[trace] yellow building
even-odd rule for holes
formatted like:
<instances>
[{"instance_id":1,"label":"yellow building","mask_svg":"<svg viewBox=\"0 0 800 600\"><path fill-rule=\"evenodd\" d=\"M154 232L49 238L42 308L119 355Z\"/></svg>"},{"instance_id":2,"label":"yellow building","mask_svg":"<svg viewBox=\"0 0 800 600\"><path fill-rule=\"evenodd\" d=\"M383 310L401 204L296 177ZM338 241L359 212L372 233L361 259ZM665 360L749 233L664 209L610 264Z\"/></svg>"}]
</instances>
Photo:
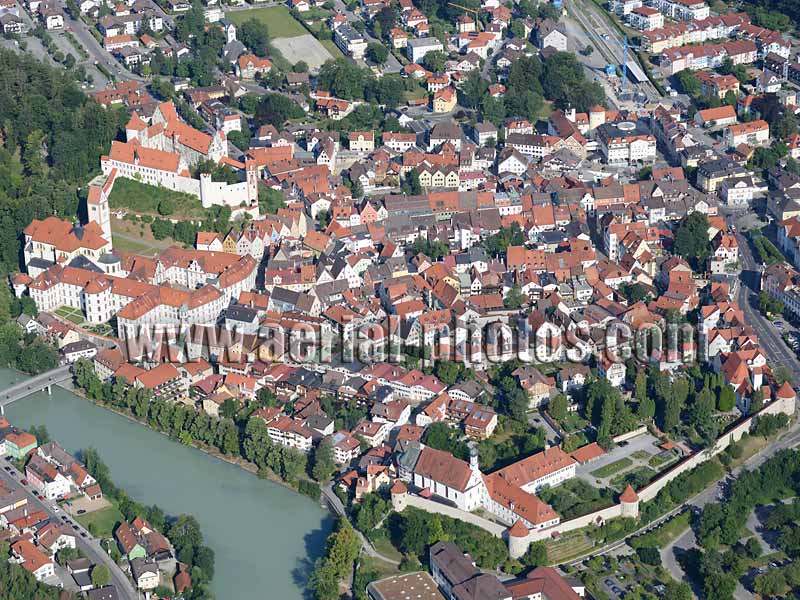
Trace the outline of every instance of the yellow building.
<instances>
[{"instance_id":1,"label":"yellow building","mask_svg":"<svg viewBox=\"0 0 800 600\"><path fill-rule=\"evenodd\" d=\"M455 109L457 102L457 95L453 87L448 86L434 93L432 107L434 113L445 113L453 111Z\"/></svg>"}]
</instances>

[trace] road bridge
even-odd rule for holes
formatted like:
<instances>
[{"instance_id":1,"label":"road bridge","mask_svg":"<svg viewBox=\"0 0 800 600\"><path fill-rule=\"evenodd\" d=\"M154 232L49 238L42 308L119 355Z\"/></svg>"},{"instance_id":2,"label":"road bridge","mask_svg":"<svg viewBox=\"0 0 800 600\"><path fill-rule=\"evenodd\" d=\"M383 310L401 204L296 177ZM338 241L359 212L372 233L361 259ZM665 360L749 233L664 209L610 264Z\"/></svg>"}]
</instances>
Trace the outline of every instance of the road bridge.
<instances>
[{"instance_id":1,"label":"road bridge","mask_svg":"<svg viewBox=\"0 0 800 600\"><path fill-rule=\"evenodd\" d=\"M46 390L51 394L51 386L71 379L71 365L63 365L56 368L13 385L0 392L0 415L4 414L4 410L5 406L35 393Z\"/></svg>"}]
</instances>

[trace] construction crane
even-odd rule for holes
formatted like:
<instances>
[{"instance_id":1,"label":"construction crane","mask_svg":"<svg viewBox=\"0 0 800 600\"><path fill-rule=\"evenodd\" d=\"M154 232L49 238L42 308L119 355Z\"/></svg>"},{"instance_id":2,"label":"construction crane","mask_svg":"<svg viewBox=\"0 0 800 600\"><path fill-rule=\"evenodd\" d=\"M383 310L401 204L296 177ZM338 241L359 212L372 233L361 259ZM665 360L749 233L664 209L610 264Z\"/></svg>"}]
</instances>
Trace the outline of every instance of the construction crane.
<instances>
[{"instance_id":1,"label":"construction crane","mask_svg":"<svg viewBox=\"0 0 800 600\"><path fill-rule=\"evenodd\" d=\"M479 12L478 10L474 9L461 5L452 2L448 2L447 5L464 11L469 12L474 14L475 21L476 31L480 29Z\"/></svg>"},{"instance_id":2,"label":"construction crane","mask_svg":"<svg viewBox=\"0 0 800 600\"><path fill-rule=\"evenodd\" d=\"M635 50L640 48L637 46L630 46L627 35L624 36L623 41L619 41L616 37L607 36L602 36L604 40L613 42L623 48L622 75L622 80L621 91L625 91L628 78L628 51L630 47Z\"/></svg>"},{"instance_id":3,"label":"construction crane","mask_svg":"<svg viewBox=\"0 0 800 600\"><path fill-rule=\"evenodd\" d=\"M604 34L600 36L604 41L615 43L623 48L623 58L621 67L622 75L621 91L625 92L627 80L627 65L628 43L627 35L625 36L623 42L618 41L617 39ZM609 64L606 68L606 72L608 75L610 69L617 70L613 64Z\"/></svg>"}]
</instances>

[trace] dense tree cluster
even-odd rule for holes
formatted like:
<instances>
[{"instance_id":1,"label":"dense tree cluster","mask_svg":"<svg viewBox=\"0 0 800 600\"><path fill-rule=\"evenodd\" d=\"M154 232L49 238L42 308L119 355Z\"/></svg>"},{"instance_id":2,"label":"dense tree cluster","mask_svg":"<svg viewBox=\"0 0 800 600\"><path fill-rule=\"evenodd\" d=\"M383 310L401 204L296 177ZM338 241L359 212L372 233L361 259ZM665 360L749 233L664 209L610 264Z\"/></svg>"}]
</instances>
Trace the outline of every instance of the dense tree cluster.
<instances>
[{"instance_id":1,"label":"dense tree cluster","mask_svg":"<svg viewBox=\"0 0 800 600\"><path fill-rule=\"evenodd\" d=\"M415 255L422 253L435 261L439 260L450 253L449 246L444 242L437 240L432 241L425 237L417 237L411 246L411 252Z\"/></svg>"},{"instance_id":2,"label":"dense tree cluster","mask_svg":"<svg viewBox=\"0 0 800 600\"><path fill-rule=\"evenodd\" d=\"M709 226L707 216L699 212L693 212L682 220L676 232L674 247L675 254L682 257L696 269L700 267L711 251L711 246L708 234Z\"/></svg>"},{"instance_id":3,"label":"dense tree cluster","mask_svg":"<svg viewBox=\"0 0 800 600\"><path fill-rule=\"evenodd\" d=\"M0 49L0 76L4 83L0 92L0 238L0 274L4 275L18 268L21 230L35 218L42 218L55 214L68 220L78 215L79 198L76 186L88 178L128 117L124 110L105 110L96 102L87 98L72 80L61 71L46 66L29 55Z\"/></svg>"},{"instance_id":4,"label":"dense tree cluster","mask_svg":"<svg viewBox=\"0 0 800 600\"><path fill-rule=\"evenodd\" d=\"M77 597L67 592L63 592L58 588L37 582L33 575L20 565L12 564L7 561L10 556L10 545L6 542L0 542L0 596L5 600L70 600Z\"/></svg>"},{"instance_id":5,"label":"dense tree cluster","mask_svg":"<svg viewBox=\"0 0 800 600\"><path fill-rule=\"evenodd\" d=\"M54 368L59 364L59 356L57 350L41 338L30 334L24 334L23 330L14 322L7 322L0 325L0 367L13 367L29 374L38 374ZM4 289L0 296L8 292L4 285ZM10 314L0 308L0 313Z\"/></svg>"},{"instance_id":6,"label":"dense tree cluster","mask_svg":"<svg viewBox=\"0 0 800 600\"><path fill-rule=\"evenodd\" d=\"M352 573L354 564L360 552L361 542L358 535L346 519L342 518L337 521L334 532L327 538L325 556L319 559L315 565L309 581L309 587L316 600L336 600L340 597L339 588L339 582L349 577Z\"/></svg>"},{"instance_id":7,"label":"dense tree cluster","mask_svg":"<svg viewBox=\"0 0 800 600\"><path fill-rule=\"evenodd\" d=\"M502 228L496 233L488 237L482 242L483 246L490 255L494 257L504 257L509 245L517 246L525 243L525 235L518 223L514 222L511 226Z\"/></svg>"},{"instance_id":8,"label":"dense tree cluster","mask_svg":"<svg viewBox=\"0 0 800 600\"><path fill-rule=\"evenodd\" d=\"M716 411L727 412L733 409L735 404L735 392L719 373L707 372L698 380L688 377L679 377L672 379L669 374L651 368L645 384L643 374L637 374L635 394L640 401L640 408L647 402L647 411L654 409L656 423L663 432L675 432L681 429L704 446L712 444L719 435L719 424L716 417Z\"/></svg>"},{"instance_id":9,"label":"dense tree cluster","mask_svg":"<svg viewBox=\"0 0 800 600\"><path fill-rule=\"evenodd\" d=\"M732 484L725 503L710 503L705 506L699 520L696 533L702 549L693 551L686 561L688 572L699 581L708 596L726 600L732 597L737 581L745 573L747 560L761 555L760 545L752 539L746 543L741 543L748 517L757 506L775 504L764 524L766 529L777 533L777 544L792 558L800 557L800 528L797 524L800 513L800 503L784 504L779 501L796 496L800 488L800 453L796 450L781 450L755 470L742 472ZM796 569L781 569L763 577L758 577L754 583L757 592L766 597L783 597L787 585L795 588L800 582L800 572Z\"/></svg>"},{"instance_id":10,"label":"dense tree cluster","mask_svg":"<svg viewBox=\"0 0 800 600\"><path fill-rule=\"evenodd\" d=\"M266 475L270 470L286 481L294 483L305 473L307 458L302 452L273 443L269 438L264 420L256 418L249 418L251 413L258 408L259 403L252 403L247 409L237 414L237 419L211 417L206 413L181 404L168 403L161 399L152 399L150 393L143 388L133 388L120 379L102 383L94 373L90 362L79 359L74 370L76 383L92 399L126 412L184 444L198 443L228 456L241 457L255 464Z\"/></svg>"},{"instance_id":11,"label":"dense tree cluster","mask_svg":"<svg viewBox=\"0 0 800 600\"><path fill-rule=\"evenodd\" d=\"M394 108L403 101L403 93L419 87L412 79L406 80L396 74L389 74L377 79L369 69L359 67L345 58L327 60L321 67L318 76L318 88L330 91L333 96L348 100L364 100L384 105L389 108Z\"/></svg>"},{"instance_id":12,"label":"dense tree cluster","mask_svg":"<svg viewBox=\"0 0 800 600\"><path fill-rule=\"evenodd\" d=\"M505 543L488 532L474 525L442 515L429 513L409 506L401 513L391 513L387 520L391 538L394 545L402 551L416 556L421 560L426 559L426 552L429 546L441 540L452 540L457 546L470 555L479 567L487 569L496 569L508 559L508 551Z\"/></svg>"},{"instance_id":13,"label":"dense tree cluster","mask_svg":"<svg viewBox=\"0 0 800 600\"><path fill-rule=\"evenodd\" d=\"M598 440L601 444L612 437L632 430L639 424L639 420L630 407L621 396L619 389L615 387L604 377L590 380L585 387L584 416L596 427Z\"/></svg>"}]
</instances>

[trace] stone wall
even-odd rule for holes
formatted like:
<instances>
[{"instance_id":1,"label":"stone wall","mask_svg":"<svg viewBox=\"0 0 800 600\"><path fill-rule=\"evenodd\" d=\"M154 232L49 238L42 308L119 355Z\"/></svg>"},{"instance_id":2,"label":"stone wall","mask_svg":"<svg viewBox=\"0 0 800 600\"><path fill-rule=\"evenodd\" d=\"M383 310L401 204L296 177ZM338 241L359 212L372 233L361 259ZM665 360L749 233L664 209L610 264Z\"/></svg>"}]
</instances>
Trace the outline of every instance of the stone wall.
<instances>
[{"instance_id":1,"label":"stone wall","mask_svg":"<svg viewBox=\"0 0 800 600\"><path fill-rule=\"evenodd\" d=\"M638 428L626 433L621 434L613 438L612 439L614 443L618 444L621 442L626 441L643 434L647 433L648 429L647 426L642 426Z\"/></svg>"},{"instance_id":2,"label":"stone wall","mask_svg":"<svg viewBox=\"0 0 800 600\"><path fill-rule=\"evenodd\" d=\"M746 418L722 434L711 448L702 450L691 455L670 469L638 492L641 502L651 501L669 483L682 474L691 470L722 452L732 443L740 440L745 433L749 433L757 417L763 415L774 415L782 413L792 416L795 411L795 399L777 399L767 405L759 412Z\"/></svg>"},{"instance_id":3,"label":"stone wall","mask_svg":"<svg viewBox=\"0 0 800 600\"><path fill-rule=\"evenodd\" d=\"M423 498L419 496L408 494L404 500L406 506L412 506L428 512L440 514L475 525L487 531L496 537L502 538L507 528L505 525L499 524L472 513L461 510L430 499Z\"/></svg>"},{"instance_id":4,"label":"stone wall","mask_svg":"<svg viewBox=\"0 0 800 600\"><path fill-rule=\"evenodd\" d=\"M764 407L760 412L744 419L721 435L712 448L705 449L690 455L638 492L638 498L635 502L621 503L572 519L544 529L532 530L524 537L512 537L508 536L506 527L473 514L440 503L436 501L409 494L403 494L402 499L393 497L393 503L396 510L402 510L402 505L410 505L429 512L441 514L476 525L498 537L507 538L510 555L517 559L525 553L532 542L550 539L555 534L560 535L592 525L601 525L609 520L622 517L638 517L639 503L651 500L670 482L680 475L689 471L723 451L733 442L740 440L744 434L750 431L756 418L761 415L785 413L791 416L795 411L795 399L778 399Z\"/></svg>"}]
</instances>

